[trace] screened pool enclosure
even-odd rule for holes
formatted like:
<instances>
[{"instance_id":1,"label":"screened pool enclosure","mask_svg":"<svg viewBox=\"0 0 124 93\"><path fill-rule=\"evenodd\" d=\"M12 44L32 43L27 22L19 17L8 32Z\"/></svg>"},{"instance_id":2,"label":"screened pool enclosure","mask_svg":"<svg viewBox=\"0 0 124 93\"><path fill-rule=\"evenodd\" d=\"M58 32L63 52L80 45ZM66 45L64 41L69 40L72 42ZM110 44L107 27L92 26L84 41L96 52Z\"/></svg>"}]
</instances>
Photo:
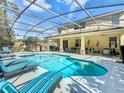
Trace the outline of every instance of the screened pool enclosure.
<instances>
[{"instance_id":1,"label":"screened pool enclosure","mask_svg":"<svg viewBox=\"0 0 124 93\"><path fill-rule=\"evenodd\" d=\"M0 5L1 16L0 17L1 22L0 27L1 31L0 34L4 36L4 34L7 34L7 37L10 37L13 32L16 40L20 39L18 40L22 39L24 40L29 37L37 38L38 39L47 41L50 37L65 36L70 35L91 32L89 31L97 32L107 30L119 29L123 29L124 26L119 23L123 23L124 19L122 18L118 18L122 15L118 15L118 11L123 11L124 5L123 0L110 0L108 1L104 0L98 1L100 0L93 0L95 1L89 0L54 0L56 1L48 0L20 0L22 1L14 0L1 0ZM115 15L110 18L99 18L99 16L105 15L113 13L114 11ZM87 28L88 25L93 26L91 25L95 26L95 29L91 27ZM74 29L74 32L71 32L70 29ZM111 22L105 22L107 21L113 21ZM9 40L12 38L8 38ZM87 21L88 23L85 22Z\"/></svg>"},{"instance_id":2,"label":"screened pool enclosure","mask_svg":"<svg viewBox=\"0 0 124 93\"><path fill-rule=\"evenodd\" d=\"M114 26L102 24L100 24L100 20L95 20L94 16L115 11L118 11L124 8L123 4L124 6L123 0L111 0L109 1L103 0L99 2L98 0L93 1L89 0L57 0L53 1L49 0L23 0L19 2L18 0L9 0L11 1L2 0L1 2L5 1L8 2L12 2L16 5L18 9L12 8L15 7L10 4L9 6L3 3L0 3L1 10L7 11L6 17L2 16L4 17L1 16L1 21L6 21L8 25L2 24L1 23L1 28L8 29L9 33L12 31L14 31L16 35L17 38L25 38L29 36L38 37L44 39L51 36L58 35L59 33L59 32L58 28L60 27L68 31L68 27L65 25L70 24L72 24L77 27L81 30L83 26L83 25L78 23L78 21L83 20L87 18L91 18L94 23L98 26L98 30L101 31L100 26L110 26L114 28L117 27L124 27L119 25ZM101 19L105 21L107 19ZM120 20L123 21L123 19ZM94 3L97 2L99 3Z\"/></svg>"}]
</instances>

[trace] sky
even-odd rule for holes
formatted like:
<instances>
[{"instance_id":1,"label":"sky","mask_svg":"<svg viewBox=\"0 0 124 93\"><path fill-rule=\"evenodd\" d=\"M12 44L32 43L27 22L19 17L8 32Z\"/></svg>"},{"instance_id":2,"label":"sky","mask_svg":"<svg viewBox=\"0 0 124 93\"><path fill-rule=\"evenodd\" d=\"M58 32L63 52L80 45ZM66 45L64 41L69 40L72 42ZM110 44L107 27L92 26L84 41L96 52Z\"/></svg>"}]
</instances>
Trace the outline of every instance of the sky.
<instances>
[{"instance_id":1,"label":"sky","mask_svg":"<svg viewBox=\"0 0 124 93\"><path fill-rule=\"evenodd\" d=\"M58 14L65 13L71 11L73 11L81 8L79 6L74 0L37 0L35 3L40 6L45 7L45 8L54 12ZM35 18L33 18L21 15L21 16L18 20L18 22L29 23L27 24L35 25L41 21L43 21L43 20L54 16L53 14L49 13L46 11L34 5L32 5L23 13L27 13L31 15L35 16ZM61 18L57 17L57 18L52 19L48 21L42 23L38 25L38 28L34 28L33 31L38 31L43 32L38 36L41 38L46 37L53 34L56 34L57 30L56 28L46 31L42 28L48 29L54 27L55 27L60 24L70 23L69 22L69 21L64 20ZM107 5L114 4L123 3L124 0L77 0L86 8L96 6ZM114 11L121 10L119 9L124 9L124 6L117 6L119 7L104 8L88 10L93 16L101 14L108 13ZM75 21L83 19L89 16L83 11L79 11L81 12L72 13L67 15L62 16L74 22ZM28 3L27 0L7 0L10 2L15 2L18 7L20 12L25 9L25 7L29 5L29 1ZM25 35L26 31L12 29L14 30L16 34L18 39L23 38L23 35ZM23 24L16 23L14 26L14 28L18 28L28 30L32 27L31 26L21 25ZM30 32L26 35L29 36L36 36L40 33L33 32ZM12 21L13 20L17 17L13 15L15 14L11 12L10 12L9 17ZM33 0L28 0L31 1Z\"/></svg>"}]
</instances>

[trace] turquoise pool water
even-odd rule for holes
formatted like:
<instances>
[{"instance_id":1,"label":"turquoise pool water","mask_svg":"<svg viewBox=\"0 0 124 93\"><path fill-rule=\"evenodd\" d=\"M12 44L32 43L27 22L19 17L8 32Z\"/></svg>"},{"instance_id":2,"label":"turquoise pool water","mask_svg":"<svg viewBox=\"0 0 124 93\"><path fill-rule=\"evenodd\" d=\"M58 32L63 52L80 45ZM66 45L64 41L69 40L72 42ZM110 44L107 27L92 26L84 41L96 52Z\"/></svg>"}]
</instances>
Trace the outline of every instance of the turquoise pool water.
<instances>
[{"instance_id":1,"label":"turquoise pool water","mask_svg":"<svg viewBox=\"0 0 124 93\"><path fill-rule=\"evenodd\" d=\"M107 73L107 70L104 68L90 61L86 61L74 59L68 56L64 56L55 54L42 54L38 55L27 57L34 61L39 63L39 65L43 68L47 69L49 71L61 71L64 77L67 78L65 77L76 76L99 76L103 75Z\"/></svg>"}]
</instances>

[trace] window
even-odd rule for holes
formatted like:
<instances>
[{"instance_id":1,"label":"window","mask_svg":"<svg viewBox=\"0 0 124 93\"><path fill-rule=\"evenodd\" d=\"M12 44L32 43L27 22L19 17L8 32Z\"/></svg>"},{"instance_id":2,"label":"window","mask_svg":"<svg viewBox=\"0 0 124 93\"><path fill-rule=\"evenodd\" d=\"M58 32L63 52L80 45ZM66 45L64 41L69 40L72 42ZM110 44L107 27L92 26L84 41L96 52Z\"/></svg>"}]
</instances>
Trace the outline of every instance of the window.
<instances>
[{"instance_id":1,"label":"window","mask_svg":"<svg viewBox=\"0 0 124 93\"><path fill-rule=\"evenodd\" d=\"M63 40L63 48L65 48L63 49L68 48L68 40Z\"/></svg>"},{"instance_id":2,"label":"window","mask_svg":"<svg viewBox=\"0 0 124 93\"><path fill-rule=\"evenodd\" d=\"M62 31L60 30L58 30L58 32L60 35Z\"/></svg>"},{"instance_id":3,"label":"window","mask_svg":"<svg viewBox=\"0 0 124 93\"><path fill-rule=\"evenodd\" d=\"M81 23L77 23L82 27L76 26L78 25L74 25L74 30L85 28L85 22L79 22Z\"/></svg>"},{"instance_id":4,"label":"window","mask_svg":"<svg viewBox=\"0 0 124 93\"><path fill-rule=\"evenodd\" d=\"M117 37L110 37L109 40L109 48L117 48Z\"/></svg>"},{"instance_id":5,"label":"window","mask_svg":"<svg viewBox=\"0 0 124 93\"><path fill-rule=\"evenodd\" d=\"M85 28L85 22L81 22L81 24L80 22L81 28Z\"/></svg>"},{"instance_id":6,"label":"window","mask_svg":"<svg viewBox=\"0 0 124 93\"><path fill-rule=\"evenodd\" d=\"M81 47L81 39L76 39L75 42L75 47Z\"/></svg>"},{"instance_id":7,"label":"window","mask_svg":"<svg viewBox=\"0 0 124 93\"><path fill-rule=\"evenodd\" d=\"M76 25L74 25L74 30L80 29L80 27Z\"/></svg>"},{"instance_id":8,"label":"window","mask_svg":"<svg viewBox=\"0 0 124 93\"><path fill-rule=\"evenodd\" d=\"M112 17L112 25L119 25L119 14L113 14Z\"/></svg>"}]
</instances>

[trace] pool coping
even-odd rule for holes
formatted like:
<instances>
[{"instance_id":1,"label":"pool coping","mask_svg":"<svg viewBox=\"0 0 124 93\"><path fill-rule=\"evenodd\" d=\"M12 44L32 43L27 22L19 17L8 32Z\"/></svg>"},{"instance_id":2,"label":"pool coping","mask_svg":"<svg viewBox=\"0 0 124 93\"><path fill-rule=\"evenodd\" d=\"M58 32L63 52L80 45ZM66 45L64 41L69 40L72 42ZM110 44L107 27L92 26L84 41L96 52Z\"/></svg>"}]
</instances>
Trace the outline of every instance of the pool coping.
<instances>
[{"instance_id":1,"label":"pool coping","mask_svg":"<svg viewBox=\"0 0 124 93\"><path fill-rule=\"evenodd\" d=\"M81 57L84 56L86 55L82 55L70 53L54 52L52 51L43 51L45 52L19 52L19 55L22 54L22 56L26 57L25 56L25 53L27 56L27 53L31 53L28 55L34 56L36 54L56 54L57 55L70 57L74 59L84 61L88 61L89 63L89 61L94 63L94 64L99 66L108 71L108 73L110 69L104 65L102 64L100 63L102 62L98 62L98 60L90 58L90 59L85 58L85 59ZM116 63L115 60L111 60L111 58L107 58L110 60ZM87 77L95 77L93 76L84 76ZM77 55L80 56L80 57L77 57ZM16 53L17 54L18 56L18 53ZM101 75L100 77L102 77ZM20 57L21 57L21 56L20 55ZM106 72L106 74L107 74L107 73ZM104 75L103 74L103 76L104 76ZM72 75L72 77L73 77L73 76ZM74 75L74 77L75 77L75 76ZM24 55L23 54L24 53Z\"/></svg>"}]
</instances>

